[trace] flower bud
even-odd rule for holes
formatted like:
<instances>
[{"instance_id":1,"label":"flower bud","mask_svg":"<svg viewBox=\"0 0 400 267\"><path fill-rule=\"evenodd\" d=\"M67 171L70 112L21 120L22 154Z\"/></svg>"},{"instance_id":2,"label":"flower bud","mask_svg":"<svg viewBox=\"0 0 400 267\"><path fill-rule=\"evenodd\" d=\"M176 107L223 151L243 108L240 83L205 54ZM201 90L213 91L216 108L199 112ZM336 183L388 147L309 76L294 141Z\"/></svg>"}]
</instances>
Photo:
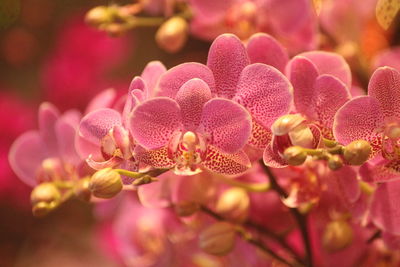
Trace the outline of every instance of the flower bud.
<instances>
[{"instance_id":1,"label":"flower bud","mask_svg":"<svg viewBox=\"0 0 400 267\"><path fill-rule=\"evenodd\" d=\"M339 155L332 155L328 160L328 167L332 170L336 170L340 169L343 165L343 161Z\"/></svg>"},{"instance_id":2,"label":"flower bud","mask_svg":"<svg viewBox=\"0 0 400 267\"><path fill-rule=\"evenodd\" d=\"M233 225L229 223L225 222L216 222L201 232L199 238L199 245L201 249L208 253L215 255L224 255L232 251L235 243L235 229Z\"/></svg>"},{"instance_id":3,"label":"flower bud","mask_svg":"<svg viewBox=\"0 0 400 267\"><path fill-rule=\"evenodd\" d=\"M31 202L33 206L34 206L39 203L45 203L49 204L55 202L53 203L57 203L59 202L61 198L61 194L57 187L52 183L46 182L47 183L42 183L35 187L33 191L31 193Z\"/></svg>"},{"instance_id":4,"label":"flower bud","mask_svg":"<svg viewBox=\"0 0 400 267\"><path fill-rule=\"evenodd\" d=\"M362 165L368 159L370 154L372 150L370 145L367 141L361 140L356 140L344 147L344 151L343 155L346 162L351 165Z\"/></svg>"},{"instance_id":5,"label":"flower bud","mask_svg":"<svg viewBox=\"0 0 400 267\"><path fill-rule=\"evenodd\" d=\"M85 178L79 180L74 188L75 195L80 199L87 202L90 201L91 196L91 192L89 188L90 180L89 176Z\"/></svg>"},{"instance_id":6,"label":"flower bud","mask_svg":"<svg viewBox=\"0 0 400 267\"><path fill-rule=\"evenodd\" d=\"M39 202L32 207L32 211L33 215L37 217L41 217L47 215L54 207L55 206L45 202Z\"/></svg>"},{"instance_id":7,"label":"flower bud","mask_svg":"<svg viewBox=\"0 0 400 267\"><path fill-rule=\"evenodd\" d=\"M246 220L248 215L250 202L249 196L245 190L241 188L234 187L224 191L218 200L216 207L217 213L228 219L233 220L238 222L242 222Z\"/></svg>"},{"instance_id":8,"label":"flower bud","mask_svg":"<svg viewBox=\"0 0 400 267\"><path fill-rule=\"evenodd\" d=\"M303 164L307 157L307 154L303 148L299 146L294 146L287 148L284 152L284 157L286 161L287 161L289 165L295 166Z\"/></svg>"},{"instance_id":9,"label":"flower bud","mask_svg":"<svg viewBox=\"0 0 400 267\"><path fill-rule=\"evenodd\" d=\"M85 20L89 25L93 27L97 27L103 24L104 24L108 23L112 21L112 17L109 8L106 6L97 6L88 11L85 17Z\"/></svg>"},{"instance_id":10,"label":"flower bud","mask_svg":"<svg viewBox=\"0 0 400 267\"><path fill-rule=\"evenodd\" d=\"M120 174L116 171L110 168L106 168L96 172L96 173L92 175L89 185L89 188L92 192L94 196L101 198L111 198L118 194L122 189L123 186Z\"/></svg>"},{"instance_id":11,"label":"flower bud","mask_svg":"<svg viewBox=\"0 0 400 267\"><path fill-rule=\"evenodd\" d=\"M297 114L289 114L282 116L279 118L272 124L271 129L274 135L279 136L281 136L287 134L292 130L301 124L301 123L305 121L305 120L301 115Z\"/></svg>"},{"instance_id":12,"label":"flower bud","mask_svg":"<svg viewBox=\"0 0 400 267\"><path fill-rule=\"evenodd\" d=\"M322 243L324 248L329 252L335 252L343 249L352 243L353 239L353 231L351 227L347 221L343 220L336 220L338 221L333 221L327 224L324 231L322 238Z\"/></svg>"},{"instance_id":13,"label":"flower bud","mask_svg":"<svg viewBox=\"0 0 400 267\"><path fill-rule=\"evenodd\" d=\"M188 25L186 20L181 17L176 16L169 19L164 23L160 27L157 32L155 38L157 43L159 47L170 53L174 53L180 50L186 42L188 33Z\"/></svg>"},{"instance_id":14,"label":"flower bud","mask_svg":"<svg viewBox=\"0 0 400 267\"><path fill-rule=\"evenodd\" d=\"M198 203L190 201L184 201L177 203L175 206L175 210L178 215L178 216L185 217L190 216L197 212L198 211L200 207Z\"/></svg>"}]
</instances>

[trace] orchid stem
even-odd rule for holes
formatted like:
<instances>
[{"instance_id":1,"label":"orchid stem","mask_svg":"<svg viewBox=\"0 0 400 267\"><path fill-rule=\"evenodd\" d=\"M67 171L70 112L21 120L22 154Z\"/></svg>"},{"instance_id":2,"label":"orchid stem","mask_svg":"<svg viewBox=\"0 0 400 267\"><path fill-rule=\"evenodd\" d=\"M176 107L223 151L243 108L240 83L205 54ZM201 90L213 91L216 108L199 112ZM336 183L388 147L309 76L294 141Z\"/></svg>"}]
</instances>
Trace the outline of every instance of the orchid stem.
<instances>
[{"instance_id":1,"label":"orchid stem","mask_svg":"<svg viewBox=\"0 0 400 267\"><path fill-rule=\"evenodd\" d=\"M311 247L311 243L308 235L307 222L307 217L303 215L295 208L290 208L290 210L298 225L300 230L304 245L306 254L306 266L311 267L313 266L312 252ZM288 195L278 183L274 175L270 169L270 168L265 165L261 159L261 165L263 166L264 170L268 176L271 185L271 189L275 190L282 198L286 198L289 196Z\"/></svg>"},{"instance_id":2,"label":"orchid stem","mask_svg":"<svg viewBox=\"0 0 400 267\"><path fill-rule=\"evenodd\" d=\"M266 192L270 190L270 183L249 183L243 182L220 175L215 176L222 182L233 186L242 188L250 192Z\"/></svg>"}]
</instances>

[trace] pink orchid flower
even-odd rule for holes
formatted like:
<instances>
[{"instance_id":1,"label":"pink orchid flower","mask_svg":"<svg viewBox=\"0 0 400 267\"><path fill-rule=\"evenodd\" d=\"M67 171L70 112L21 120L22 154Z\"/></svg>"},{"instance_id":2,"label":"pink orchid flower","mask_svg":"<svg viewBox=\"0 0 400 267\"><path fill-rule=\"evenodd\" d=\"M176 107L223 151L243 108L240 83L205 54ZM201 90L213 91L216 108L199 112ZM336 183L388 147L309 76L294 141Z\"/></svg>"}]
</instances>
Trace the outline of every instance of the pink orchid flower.
<instances>
[{"instance_id":1,"label":"pink orchid flower","mask_svg":"<svg viewBox=\"0 0 400 267\"><path fill-rule=\"evenodd\" d=\"M385 182L395 179L399 177L398 167L400 162L398 141L400 137L398 133L400 125L400 115L397 100L400 96L398 89L398 85L400 82L400 73L395 69L388 67L381 67L374 72L370 80L368 88L368 95L355 98L345 104L336 114L334 124L334 133L336 140L346 145L352 141L360 139L370 142L372 147L372 156L378 156L373 160L377 162L374 166L375 171L372 170L373 181L378 182Z\"/></svg>"},{"instance_id":2,"label":"pink orchid flower","mask_svg":"<svg viewBox=\"0 0 400 267\"><path fill-rule=\"evenodd\" d=\"M32 187L42 182L76 179L87 173L85 166L80 159L75 150L73 144L76 130L81 114L74 110L67 111L62 116L57 109L50 103L43 103L39 109L39 130L31 130L21 135L13 144L9 153L9 159L11 167L21 180Z\"/></svg>"},{"instance_id":3,"label":"pink orchid flower","mask_svg":"<svg viewBox=\"0 0 400 267\"><path fill-rule=\"evenodd\" d=\"M295 113L287 115L276 121L272 126L273 137L271 142L264 151L264 163L272 167L283 167L287 165L286 161L283 158L283 153L286 148L295 145L307 148L316 148L319 146L321 137L329 139L333 139L333 135L332 131L334 118L336 111L350 99L351 74L349 66L342 57L334 53L319 51L313 51L300 54L292 59L286 66L286 72L288 77L294 88L294 99Z\"/></svg>"},{"instance_id":4,"label":"pink orchid flower","mask_svg":"<svg viewBox=\"0 0 400 267\"><path fill-rule=\"evenodd\" d=\"M236 34L240 38L244 40L248 38L253 34L257 32L264 32L269 33L284 43L293 52L299 52L315 48L316 44L316 16L310 1L302 0L263 0L259 1L253 0L231 0L223 1L201 0L191 0L189 3L195 13L191 22L191 30L194 35L207 40L213 39L220 34L228 32Z\"/></svg>"},{"instance_id":5,"label":"pink orchid flower","mask_svg":"<svg viewBox=\"0 0 400 267\"><path fill-rule=\"evenodd\" d=\"M127 97L123 98L115 103L114 108L110 104L114 102L115 95L111 91L106 91L99 95L95 101L91 103L87 109L89 113L83 117L80 123L76 143L77 149L81 157L86 160L90 167L97 170L109 167L114 167L123 164L124 168L137 171L139 167L139 163L135 157L136 144L129 131L129 117L132 110L137 104L151 97L153 91L158 78L165 70L164 65L160 62L150 62L144 70L141 77L137 76L132 80Z\"/></svg>"}]
</instances>

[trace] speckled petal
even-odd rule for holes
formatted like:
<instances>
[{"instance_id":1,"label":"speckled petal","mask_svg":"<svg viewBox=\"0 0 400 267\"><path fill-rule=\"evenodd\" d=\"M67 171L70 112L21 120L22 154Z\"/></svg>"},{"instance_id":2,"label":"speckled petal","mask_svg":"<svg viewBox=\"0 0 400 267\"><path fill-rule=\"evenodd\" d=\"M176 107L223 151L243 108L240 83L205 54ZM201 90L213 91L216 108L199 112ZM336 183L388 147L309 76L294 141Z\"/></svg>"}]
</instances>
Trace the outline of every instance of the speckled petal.
<instances>
[{"instance_id":1,"label":"speckled petal","mask_svg":"<svg viewBox=\"0 0 400 267\"><path fill-rule=\"evenodd\" d=\"M376 70L373 74L369 82L368 91L368 95L376 98L379 103L384 116L389 118L392 117L400 118L400 73L395 69L388 67L383 67Z\"/></svg>"},{"instance_id":2,"label":"speckled petal","mask_svg":"<svg viewBox=\"0 0 400 267\"><path fill-rule=\"evenodd\" d=\"M50 154L54 156L58 155L58 145L57 136L55 132L55 125L60 115L59 112L55 106L47 102L40 104L39 111L39 132L41 136L42 140L45 140L46 144L42 149L47 149Z\"/></svg>"},{"instance_id":3,"label":"speckled petal","mask_svg":"<svg viewBox=\"0 0 400 267\"><path fill-rule=\"evenodd\" d=\"M142 77L146 84L146 88L145 92L147 97L151 97L155 95L155 90L159 80L162 74L163 74L167 71L165 66L159 61L152 61L147 64L142 73L140 76Z\"/></svg>"},{"instance_id":4,"label":"speckled petal","mask_svg":"<svg viewBox=\"0 0 400 267\"><path fill-rule=\"evenodd\" d=\"M251 134L251 118L248 112L240 105L230 100L219 98L213 98L204 105L200 125L198 130L205 138L208 144L211 144L226 153L234 153L243 148Z\"/></svg>"},{"instance_id":5,"label":"speckled petal","mask_svg":"<svg viewBox=\"0 0 400 267\"><path fill-rule=\"evenodd\" d=\"M155 168L171 168L175 166L175 162L171 159L169 157L168 151L168 147L167 146L154 150L147 150L140 147L135 150L136 155L135 155L138 161Z\"/></svg>"},{"instance_id":6,"label":"speckled petal","mask_svg":"<svg viewBox=\"0 0 400 267\"><path fill-rule=\"evenodd\" d=\"M380 109L378 101L374 98L367 96L362 96L354 98L339 109L334 120L333 132L336 140L345 145L355 140L360 140L360 139L373 142L379 139L380 133L379 129L383 126L384 117Z\"/></svg>"},{"instance_id":7,"label":"speckled petal","mask_svg":"<svg viewBox=\"0 0 400 267\"><path fill-rule=\"evenodd\" d=\"M333 76L329 75L321 75L316 79L314 87L315 89L315 93L313 101L313 104L315 112L313 117L319 122L319 124L329 129L332 129L335 114L339 108L345 104L350 98L350 94L344 83L343 83L338 79Z\"/></svg>"},{"instance_id":8,"label":"speckled petal","mask_svg":"<svg viewBox=\"0 0 400 267\"><path fill-rule=\"evenodd\" d=\"M103 108L111 108L114 102L116 97L116 93L114 89L110 88L105 90L104 90L95 96L90 102L87 107L85 111L85 115L95 110Z\"/></svg>"},{"instance_id":9,"label":"speckled petal","mask_svg":"<svg viewBox=\"0 0 400 267\"><path fill-rule=\"evenodd\" d=\"M133 137L140 145L148 149L157 149L166 145L175 131L182 129L182 124L181 111L179 105L175 100L165 97L158 97L146 101L134 108L130 120L130 130Z\"/></svg>"},{"instance_id":10,"label":"speckled petal","mask_svg":"<svg viewBox=\"0 0 400 267\"><path fill-rule=\"evenodd\" d=\"M287 50L275 39L269 35L264 33L257 33L250 38L246 46L248 55L251 63L263 63L274 67L283 72L288 61L289 60Z\"/></svg>"},{"instance_id":11,"label":"speckled petal","mask_svg":"<svg viewBox=\"0 0 400 267\"><path fill-rule=\"evenodd\" d=\"M156 95L159 96L164 96L174 98L181 87L185 83L190 80L194 78L198 78L202 80L207 83L210 89L214 94L215 90L215 83L214 79L213 74L209 68L203 64L191 62L192 63L184 63L174 67L170 69L160 77L160 79L157 90Z\"/></svg>"},{"instance_id":12,"label":"speckled petal","mask_svg":"<svg viewBox=\"0 0 400 267\"><path fill-rule=\"evenodd\" d=\"M336 77L340 80L349 88L351 87L351 71L349 66L343 57L336 53L323 51L312 51L310 52L306 52L299 55L305 57L314 63L317 68L320 75L325 74L330 74Z\"/></svg>"},{"instance_id":13,"label":"speckled petal","mask_svg":"<svg viewBox=\"0 0 400 267\"><path fill-rule=\"evenodd\" d=\"M182 114L183 123L186 129L193 131L196 129L200 122L203 107L206 102L211 99L211 92L207 84L203 80L195 78L190 80L183 85L177 93L176 100L181 108Z\"/></svg>"},{"instance_id":14,"label":"speckled petal","mask_svg":"<svg viewBox=\"0 0 400 267\"><path fill-rule=\"evenodd\" d=\"M400 211L399 207L400 199L400 181L392 181L394 182L384 183L379 185L378 189L374 193L371 205L371 218L373 222L376 226L382 230L395 235L400 235Z\"/></svg>"},{"instance_id":15,"label":"speckled petal","mask_svg":"<svg viewBox=\"0 0 400 267\"><path fill-rule=\"evenodd\" d=\"M16 139L12 145L10 149L9 156L9 161L11 166L13 170L22 181L28 185L33 187L37 184L36 179L37 172L43 161L48 155L43 147L46 147L38 131L30 131L25 133Z\"/></svg>"},{"instance_id":16,"label":"speckled petal","mask_svg":"<svg viewBox=\"0 0 400 267\"><path fill-rule=\"evenodd\" d=\"M120 113L112 109L105 108L103 109L96 110L90 113L83 117L79 126L79 135L88 141L94 144L99 144L104 136L107 135L110 130L116 125L122 125L121 117Z\"/></svg>"},{"instance_id":17,"label":"speckled petal","mask_svg":"<svg viewBox=\"0 0 400 267\"><path fill-rule=\"evenodd\" d=\"M314 85L315 81L319 75L315 65L308 59L304 57L296 56L289 62L286 68L286 74L293 86L294 102L297 112L299 112L310 117L312 117L314 113L313 102L315 92L314 91Z\"/></svg>"},{"instance_id":18,"label":"speckled petal","mask_svg":"<svg viewBox=\"0 0 400 267\"><path fill-rule=\"evenodd\" d=\"M263 161L265 165L270 167L277 168L283 168L287 166L288 166L287 162L281 157L277 151L273 149L272 145L273 145L272 141L270 144L268 144L264 151L263 156Z\"/></svg>"},{"instance_id":19,"label":"speckled petal","mask_svg":"<svg viewBox=\"0 0 400 267\"><path fill-rule=\"evenodd\" d=\"M290 83L285 76L273 67L260 63L256 63L246 67L241 74L236 95L234 100L246 107L254 118L263 126L269 128L276 119L285 114L290 110L292 99L292 88Z\"/></svg>"},{"instance_id":20,"label":"speckled petal","mask_svg":"<svg viewBox=\"0 0 400 267\"><path fill-rule=\"evenodd\" d=\"M256 122L253 117L252 122L252 130L251 135L247 143L253 147L260 149L265 149L267 145L271 142L272 137L272 133L270 129L264 127L260 124Z\"/></svg>"},{"instance_id":21,"label":"speckled petal","mask_svg":"<svg viewBox=\"0 0 400 267\"><path fill-rule=\"evenodd\" d=\"M221 174L230 175L234 175L242 173L249 169L251 165L250 161L247 156L246 153L241 150L234 154L226 154L222 152L213 146L208 146L205 159L202 163L203 166L210 170Z\"/></svg>"},{"instance_id":22,"label":"speckled petal","mask_svg":"<svg viewBox=\"0 0 400 267\"><path fill-rule=\"evenodd\" d=\"M245 47L239 39L234 34L223 34L215 39L210 48L208 56L207 65L212 71L214 75L217 95L223 97L232 98L235 94L240 74L245 66L249 65L249 61Z\"/></svg>"}]
</instances>

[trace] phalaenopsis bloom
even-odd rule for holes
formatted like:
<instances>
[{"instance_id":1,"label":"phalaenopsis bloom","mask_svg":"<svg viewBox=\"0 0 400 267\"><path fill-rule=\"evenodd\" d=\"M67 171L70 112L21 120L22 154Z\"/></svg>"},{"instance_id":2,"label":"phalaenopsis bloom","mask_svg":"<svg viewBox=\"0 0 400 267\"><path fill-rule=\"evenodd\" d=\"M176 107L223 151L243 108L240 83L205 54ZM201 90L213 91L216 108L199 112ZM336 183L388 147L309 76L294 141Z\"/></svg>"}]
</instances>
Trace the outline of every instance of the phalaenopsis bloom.
<instances>
[{"instance_id":1,"label":"phalaenopsis bloom","mask_svg":"<svg viewBox=\"0 0 400 267\"><path fill-rule=\"evenodd\" d=\"M320 51L303 52L289 59L288 51L279 41L264 33L249 34L246 44L233 34L222 34L213 41L208 53L207 63L187 62L168 69L159 61L150 62L139 76L134 77L125 95L118 97L113 89L102 91L89 103L83 116L73 110L60 115L55 107L45 102L39 110L39 130L26 133L16 140L10 152L10 162L20 178L35 188L32 194L35 215L43 215L74 195L85 199L114 198L108 202L98 203L96 211L108 234L105 239L113 244L119 261L128 266L275 266L278 262L291 266L369 266L383 262L398 263L399 254L388 249L398 247L400 236L400 215L396 208L399 201L399 167L400 111L398 107L400 72L387 66L377 69L371 78L367 95L351 98L352 76L349 66L343 57L332 52ZM278 5L278 1L234 1L235 5L226 12L243 23L250 19L239 12L251 12L251 5ZM278 12L276 16L283 19L283 26L271 17L271 26L287 28L292 20ZM298 31L306 24L298 13L299 20ZM287 1L294 5L306 3Z\"/></svg>"}]
</instances>

